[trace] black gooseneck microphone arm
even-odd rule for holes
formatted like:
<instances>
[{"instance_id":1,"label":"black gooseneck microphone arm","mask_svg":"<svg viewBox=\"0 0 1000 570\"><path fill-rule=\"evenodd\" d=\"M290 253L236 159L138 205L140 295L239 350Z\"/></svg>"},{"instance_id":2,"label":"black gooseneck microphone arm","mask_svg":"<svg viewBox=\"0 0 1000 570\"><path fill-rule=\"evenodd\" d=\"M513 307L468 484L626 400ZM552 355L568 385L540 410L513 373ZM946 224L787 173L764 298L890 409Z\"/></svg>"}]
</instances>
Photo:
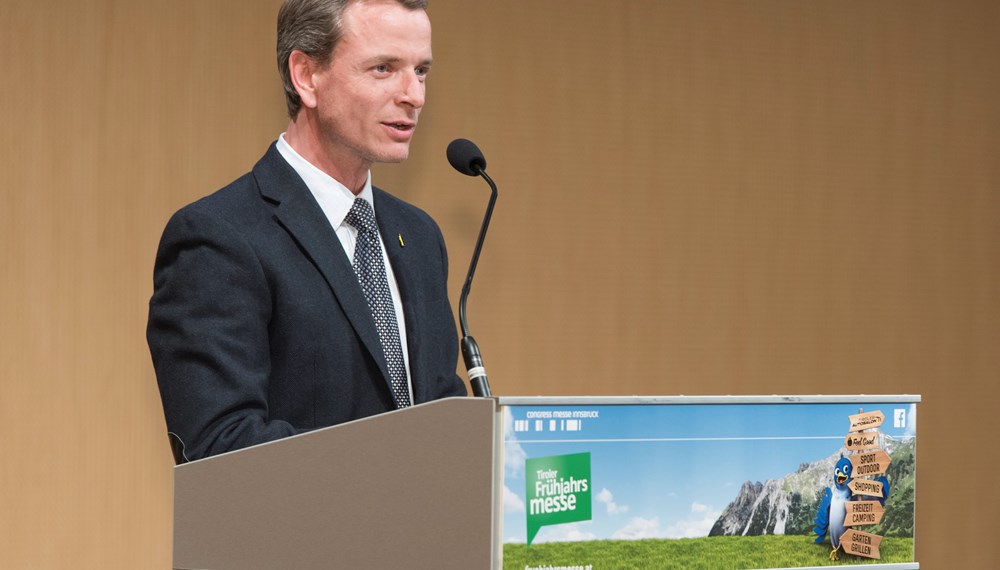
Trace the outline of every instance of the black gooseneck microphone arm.
<instances>
[{"instance_id":1,"label":"black gooseneck microphone arm","mask_svg":"<svg viewBox=\"0 0 1000 570\"><path fill-rule=\"evenodd\" d=\"M491 391L479 348L475 340L469 333L466 312L467 299L470 292L474 274L483 245L498 193L496 185L485 172L486 161L478 146L466 139L456 139L447 146L447 157L450 164L458 171L469 176L482 176L490 186L492 193L473 254L466 280L461 292L459 312L459 319L462 332L461 347L463 357L474 396L479 397L492 397Z\"/></svg>"},{"instance_id":2,"label":"black gooseneck microphone arm","mask_svg":"<svg viewBox=\"0 0 1000 570\"><path fill-rule=\"evenodd\" d=\"M489 184L491 191L491 195L474 251L467 277L461 292L459 311L459 319L462 332L461 347L464 362L466 366L474 396L479 397L492 397L491 391L479 348L475 340L469 333L466 314L467 299L471 289L472 281L488 228L498 193L496 185L479 164L472 164L472 170Z\"/></svg>"}]
</instances>

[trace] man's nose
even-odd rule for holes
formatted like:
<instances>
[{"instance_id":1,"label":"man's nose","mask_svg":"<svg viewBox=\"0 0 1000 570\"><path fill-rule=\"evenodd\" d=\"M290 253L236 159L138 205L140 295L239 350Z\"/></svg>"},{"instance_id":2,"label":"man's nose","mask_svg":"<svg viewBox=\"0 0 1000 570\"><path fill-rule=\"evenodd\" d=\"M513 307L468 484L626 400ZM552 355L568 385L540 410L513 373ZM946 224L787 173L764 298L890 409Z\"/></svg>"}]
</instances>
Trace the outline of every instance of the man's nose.
<instances>
[{"instance_id":1,"label":"man's nose","mask_svg":"<svg viewBox=\"0 0 1000 570\"><path fill-rule=\"evenodd\" d=\"M420 108L424 105L425 99L425 85L421 77L414 73L403 74L402 85L400 85L399 102L407 104L415 108Z\"/></svg>"}]
</instances>

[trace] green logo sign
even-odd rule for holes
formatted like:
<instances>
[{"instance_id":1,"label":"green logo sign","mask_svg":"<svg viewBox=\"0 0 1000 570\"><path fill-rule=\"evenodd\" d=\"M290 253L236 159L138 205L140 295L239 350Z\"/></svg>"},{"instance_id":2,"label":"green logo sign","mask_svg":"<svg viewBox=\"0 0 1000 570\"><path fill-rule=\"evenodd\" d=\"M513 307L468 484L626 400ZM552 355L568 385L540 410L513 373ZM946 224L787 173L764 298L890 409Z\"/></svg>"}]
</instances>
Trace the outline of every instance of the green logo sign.
<instances>
[{"instance_id":1,"label":"green logo sign","mask_svg":"<svg viewBox=\"0 0 1000 570\"><path fill-rule=\"evenodd\" d=\"M590 520L592 511L591 482L591 465L590 452L529 459L525 463L526 487L527 544L530 545L542 526Z\"/></svg>"}]
</instances>

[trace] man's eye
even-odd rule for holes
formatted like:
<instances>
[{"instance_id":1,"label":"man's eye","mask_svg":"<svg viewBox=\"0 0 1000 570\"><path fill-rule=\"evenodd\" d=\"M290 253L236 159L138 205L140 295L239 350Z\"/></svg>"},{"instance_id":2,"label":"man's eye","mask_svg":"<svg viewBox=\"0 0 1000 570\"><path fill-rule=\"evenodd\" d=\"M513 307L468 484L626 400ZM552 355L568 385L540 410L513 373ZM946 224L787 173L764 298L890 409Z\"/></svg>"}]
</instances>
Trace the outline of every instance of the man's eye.
<instances>
[{"instance_id":1,"label":"man's eye","mask_svg":"<svg viewBox=\"0 0 1000 570\"><path fill-rule=\"evenodd\" d=\"M389 72L389 66L385 64L381 64L374 67L374 71L378 72L379 73L385 73Z\"/></svg>"},{"instance_id":2,"label":"man's eye","mask_svg":"<svg viewBox=\"0 0 1000 570\"><path fill-rule=\"evenodd\" d=\"M420 66L422 67L417 67L415 71L417 75L422 76L426 76L429 72L429 67Z\"/></svg>"}]
</instances>

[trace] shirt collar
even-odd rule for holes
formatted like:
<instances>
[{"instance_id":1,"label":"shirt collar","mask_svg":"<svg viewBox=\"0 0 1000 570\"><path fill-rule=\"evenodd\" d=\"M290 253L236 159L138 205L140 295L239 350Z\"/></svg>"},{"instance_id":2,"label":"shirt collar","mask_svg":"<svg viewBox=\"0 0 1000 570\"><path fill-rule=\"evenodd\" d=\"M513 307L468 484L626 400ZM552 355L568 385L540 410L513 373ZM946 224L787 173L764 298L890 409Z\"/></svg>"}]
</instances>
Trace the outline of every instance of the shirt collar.
<instances>
[{"instance_id":1,"label":"shirt collar","mask_svg":"<svg viewBox=\"0 0 1000 570\"><path fill-rule=\"evenodd\" d=\"M279 136L276 146L277 150L302 179L318 203L334 229L339 229L351 208L356 197L347 187L318 168L304 158L287 143L283 133ZM374 207L370 169L365 184L361 192L357 197L367 200Z\"/></svg>"}]
</instances>

